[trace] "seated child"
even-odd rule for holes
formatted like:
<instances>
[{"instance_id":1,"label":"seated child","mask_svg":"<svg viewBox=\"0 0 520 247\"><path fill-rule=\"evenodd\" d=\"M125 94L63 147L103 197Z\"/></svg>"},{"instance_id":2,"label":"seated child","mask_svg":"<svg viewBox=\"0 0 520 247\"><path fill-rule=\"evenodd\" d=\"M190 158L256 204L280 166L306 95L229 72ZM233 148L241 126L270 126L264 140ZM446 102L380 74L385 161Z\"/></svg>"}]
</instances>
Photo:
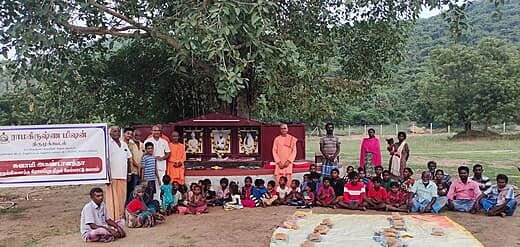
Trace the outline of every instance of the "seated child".
<instances>
[{"instance_id":1,"label":"seated child","mask_svg":"<svg viewBox=\"0 0 520 247\"><path fill-rule=\"evenodd\" d=\"M384 170L382 174L383 176L383 177L381 181L381 186L388 192L390 189L390 184L395 181L391 178L391 174L389 170Z\"/></svg>"},{"instance_id":2,"label":"seated child","mask_svg":"<svg viewBox=\"0 0 520 247\"><path fill-rule=\"evenodd\" d=\"M263 207L268 206L275 205L277 202L278 197L277 192L275 189L275 184L276 184L274 180L272 180L268 182L267 187L267 197L261 199L262 203L261 203Z\"/></svg>"},{"instance_id":3,"label":"seated child","mask_svg":"<svg viewBox=\"0 0 520 247\"><path fill-rule=\"evenodd\" d=\"M401 178L399 182L400 182L401 186L401 190L406 193L410 193L411 192L411 188L415 182L415 179L412 177L413 173L412 169L408 167L406 167L403 171L403 178Z\"/></svg>"},{"instance_id":4,"label":"seated child","mask_svg":"<svg viewBox=\"0 0 520 247\"><path fill-rule=\"evenodd\" d=\"M381 166L377 166L374 168L375 176L377 177L381 177L379 178L383 179L383 167Z\"/></svg>"},{"instance_id":5,"label":"seated child","mask_svg":"<svg viewBox=\"0 0 520 247\"><path fill-rule=\"evenodd\" d=\"M363 206L370 209L381 210L385 209L386 207L385 202L387 197L387 193L386 191L381 185L382 180L378 177L373 177L372 180L372 185L373 186L369 187L367 195L363 197Z\"/></svg>"},{"instance_id":6,"label":"seated child","mask_svg":"<svg viewBox=\"0 0 520 247\"><path fill-rule=\"evenodd\" d=\"M160 191L161 189L160 195L161 201L162 199L161 212L162 214L166 213L166 215L171 215L174 211L174 205L173 205L175 201L172 193L173 189L172 183L171 185L170 183L171 179L169 175L164 175L162 180L164 184L160 186Z\"/></svg>"},{"instance_id":7,"label":"seated child","mask_svg":"<svg viewBox=\"0 0 520 247\"><path fill-rule=\"evenodd\" d=\"M313 191L315 190L315 184L314 182L310 182L306 184L305 191L302 193L303 197L303 201L304 205L297 208L312 208L312 207L314 204L315 196Z\"/></svg>"},{"instance_id":8,"label":"seated child","mask_svg":"<svg viewBox=\"0 0 520 247\"><path fill-rule=\"evenodd\" d=\"M216 198L215 205L220 206L221 206L227 201L231 198L229 198L230 195L228 187L229 181L227 178L221 178L220 181L220 187L217 189L216 194Z\"/></svg>"},{"instance_id":9,"label":"seated child","mask_svg":"<svg viewBox=\"0 0 520 247\"><path fill-rule=\"evenodd\" d=\"M237 184L232 182L229 187L230 193L230 201L224 203L224 209L227 210L239 209L243 208L243 206L241 200L241 196L239 190L239 188Z\"/></svg>"},{"instance_id":10,"label":"seated child","mask_svg":"<svg viewBox=\"0 0 520 247\"><path fill-rule=\"evenodd\" d=\"M255 201L251 200L250 198L251 198L253 186L252 185L252 178L248 176L244 178L244 187L242 187L241 196L241 200L244 207L251 207L249 208L255 207Z\"/></svg>"},{"instance_id":11,"label":"seated child","mask_svg":"<svg viewBox=\"0 0 520 247\"><path fill-rule=\"evenodd\" d=\"M335 194L335 198L332 202L332 205L336 205L338 202L343 200L343 195L345 180L341 179L339 175L339 170L337 169L333 169L331 172L331 178L330 183L332 188L333 187Z\"/></svg>"},{"instance_id":12,"label":"seated child","mask_svg":"<svg viewBox=\"0 0 520 247\"><path fill-rule=\"evenodd\" d=\"M369 188L372 186L371 178L367 177L364 169L360 167L359 169L358 167L358 172L359 182L360 182L364 185L365 191L367 194Z\"/></svg>"},{"instance_id":13,"label":"seated child","mask_svg":"<svg viewBox=\"0 0 520 247\"><path fill-rule=\"evenodd\" d=\"M208 211L207 202L202 193L202 189L198 184L194 186L192 195L188 198L188 212L192 214L196 214L207 213Z\"/></svg>"},{"instance_id":14,"label":"seated child","mask_svg":"<svg viewBox=\"0 0 520 247\"><path fill-rule=\"evenodd\" d=\"M322 186L318 189L317 198L315 204L318 206L335 208L335 207L332 203L335 199L336 197L334 188L330 185L331 179L332 178L326 177L324 178L323 179ZM331 175L334 176L332 171Z\"/></svg>"},{"instance_id":15,"label":"seated child","mask_svg":"<svg viewBox=\"0 0 520 247\"><path fill-rule=\"evenodd\" d=\"M310 174L310 179L315 186L314 185L315 189L313 191L314 195L316 196L319 189L321 185L320 181L321 175L320 173L314 172Z\"/></svg>"},{"instance_id":16,"label":"seated child","mask_svg":"<svg viewBox=\"0 0 520 247\"><path fill-rule=\"evenodd\" d=\"M287 195L286 200L287 201L286 204L292 206L303 206L304 204L303 200L303 196L301 192L299 187L300 185L299 181L295 179L293 179L291 185L291 190L289 194Z\"/></svg>"},{"instance_id":17,"label":"seated child","mask_svg":"<svg viewBox=\"0 0 520 247\"><path fill-rule=\"evenodd\" d=\"M477 205L477 210L482 208L486 211L488 216L501 216L501 217L513 215L517 205L517 203L512 185L508 184L508 177L503 174L498 174L496 178L497 184L493 185L481 194L477 200L479 202Z\"/></svg>"},{"instance_id":18,"label":"seated child","mask_svg":"<svg viewBox=\"0 0 520 247\"><path fill-rule=\"evenodd\" d=\"M250 198L252 200L255 202L255 207L264 206L263 204L263 200L261 199L268 198L268 193L266 188L265 187L265 181L262 179L255 179L255 187L252 188L252 190Z\"/></svg>"},{"instance_id":19,"label":"seated child","mask_svg":"<svg viewBox=\"0 0 520 247\"><path fill-rule=\"evenodd\" d=\"M178 206L181 205L182 205L182 199L181 186L179 183L175 182L173 182L172 185L172 193L174 201L172 205L174 212L178 212Z\"/></svg>"},{"instance_id":20,"label":"seated child","mask_svg":"<svg viewBox=\"0 0 520 247\"><path fill-rule=\"evenodd\" d=\"M299 191L304 191L305 187L308 182L312 181L311 178L311 174L309 173L303 175L303 180L301 184L299 189L301 190Z\"/></svg>"},{"instance_id":21,"label":"seated child","mask_svg":"<svg viewBox=\"0 0 520 247\"><path fill-rule=\"evenodd\" d=\"M213 189L211 185L211 180L209 179L204 179L203 182L202 191L208 205L213 206L214 206L217 199L216 197L216 193Z\"/></svg>"},{"instance_id":22,"label":"seated child","mask_svg":"<svg viewBox=\"0 0 520 247\"><path fill-rule=\"evenodd\" d=\"M365 195L365 189L363 183L359 182L358 173L354 171L349 174L348 179L349 177L349 182L345 183L343 197L343 201L338 202L338 205L343 208L358 210L362 210L364 211L367 209L363 205L363 198Z\"/></svg>"},{"instance_id":23,"label":"seated child","mask_svg":"<svg viewBox=\"0 0 520 247\"><path fill-rule=\"evenodd\" d=\"M279 199L278 202L280 204L286 204L286 198L289 193L290 193L291 189L288 185L287 187L287 177L283 176L281 176L279 180L279 184L276 188L276 191Z\"/></svg>"},{"instance_id":24,"label":"seated child","mask_svg":"<svg viewBox=\"0 0 520 247\"><path fill-rule=\"evenodd\" d=\"M134 197L127 206L126 211L127 209L127 224L129 228L150 227L156 224L156 220L164 220L164 216L151 210L146 206L144 202L145 188L144 186L138 185L134 191Z\"/></svg>"},{"instance_id":25,"label":"seated child","mask_svg":"<svg viewBox=\"0 0 520 247\"><path fill-rule=\"evenodd\" d=\"M387 194L386 201L385 200L386 207L386 211L408 212L409 212L407 204L408 193L401 190L399 185L397 182L393 182L390 186L390 190Z\"/></svg>"}]
</instances>

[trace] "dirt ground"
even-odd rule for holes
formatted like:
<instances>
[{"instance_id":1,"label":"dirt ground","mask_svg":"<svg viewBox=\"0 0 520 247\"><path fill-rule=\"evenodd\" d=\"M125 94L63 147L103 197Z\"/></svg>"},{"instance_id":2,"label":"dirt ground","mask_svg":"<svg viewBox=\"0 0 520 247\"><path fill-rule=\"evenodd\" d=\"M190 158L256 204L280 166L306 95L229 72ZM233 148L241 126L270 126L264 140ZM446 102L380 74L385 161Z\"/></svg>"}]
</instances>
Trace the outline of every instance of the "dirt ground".
<instances>
[{"instance_id":1,"label":"dirt ground","mask_svg":"<svg viewBox=\"0 0 520 247\"><path fill-rule=\"evenodd\" d=\"M225 211L220 208L211 208L208 214L196 216L188 215L182 216L176 215L167 217L167 222L150 228L142 229L128 229L127 237L108 244L82 243L79 231L79 220L82 207L89 200L88 191L92 186L72 186L41 188L0 189L0 202L8 200L14 201L18 204L15 209L0 211L0 246L173 246L177 247L210 246L268 246L275 225L294 212L295 208L284 206L265 208L247 209L232 211ZM448 212L444 213L468 229L486 246L520 246L520 223L518 210L515 216L503 218ZM357 212L339 209L314 208L314 213L337 213L348 214ZM26 193L32 191L29 202L25 199Z\"/></svg>"}]
</instances>

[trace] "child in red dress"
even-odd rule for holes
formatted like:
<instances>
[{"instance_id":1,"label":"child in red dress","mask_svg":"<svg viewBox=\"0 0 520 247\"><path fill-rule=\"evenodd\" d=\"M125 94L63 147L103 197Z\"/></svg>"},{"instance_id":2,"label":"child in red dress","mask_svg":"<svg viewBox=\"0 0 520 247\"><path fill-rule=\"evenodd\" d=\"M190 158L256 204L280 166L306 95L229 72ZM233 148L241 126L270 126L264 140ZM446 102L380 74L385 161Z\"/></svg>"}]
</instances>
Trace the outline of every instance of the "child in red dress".
<instances>
[{"instance_id":1,"label":"child in red dress","mask_svg":"<svg viewBox=\"0 0 520 247\"><path fill-rule=\"evenodd\" d=\"M318 190L316 204L318 206L335 208L335 207L332 203L336 197L335 198L335 193L334 189L330 184L331 180L328 176L323 179L322 185Z\"/></svg>"},{"instance_id":2,"label":"child in red dress","mask_svg":"<svg viewBox=\"0 0 520 247\"><path fill-rule=\"evenodd\" d=\"M339 206L344 208L356 210L361 210L365 211L367 209L363 205L363 198L365 195L365 187L363 183L359 181L358 173L354 171L348 174L349 182L345 184L344 188L344 192L343 201L338 202Z\"/></svg>"}]
</instances>

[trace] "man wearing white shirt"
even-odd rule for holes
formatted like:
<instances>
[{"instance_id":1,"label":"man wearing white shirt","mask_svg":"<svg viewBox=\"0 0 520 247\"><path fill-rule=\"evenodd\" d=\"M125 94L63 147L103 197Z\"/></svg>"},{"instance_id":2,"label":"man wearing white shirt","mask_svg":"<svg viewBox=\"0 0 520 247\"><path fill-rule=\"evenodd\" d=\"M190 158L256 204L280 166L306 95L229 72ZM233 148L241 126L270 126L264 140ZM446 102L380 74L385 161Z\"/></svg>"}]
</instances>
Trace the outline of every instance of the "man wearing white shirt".
<instances>
[{"instance_id":1,"label":"man wearing white shirt","mask_svg":"<svg viewBox=\"0 0 520 247\"><path fill-rule=\"evenodd\" d=\"M127 171L130 164L132 155L127 144L120 141L121 131L118 126L112 126L109 130L110 135L109 142L109 160L110 182L107 187L106 204L111 219L123 219L124 215L127 184Z\"/></svg>"},{"instance_id":2,"label":"man wearing white shirt","mask_svg":"<svg viewBox=\"0 0 520 247\"><path fill-rule=\"evenodd\" d=\"M154 156L156 156L157 164L157 169L160 180L164 176L166 172L166 168L167 160L171 152L167 141L161 138L162 134L162 125L154 125L152 128L152 136L144 141L144 145L148 142L153 143L154 147ZM160 193L156 193L153 198L160 201ZM156 183L156 191L158 192L160 191L159 184L160 183Z\"/></svg>"}]
</instances>

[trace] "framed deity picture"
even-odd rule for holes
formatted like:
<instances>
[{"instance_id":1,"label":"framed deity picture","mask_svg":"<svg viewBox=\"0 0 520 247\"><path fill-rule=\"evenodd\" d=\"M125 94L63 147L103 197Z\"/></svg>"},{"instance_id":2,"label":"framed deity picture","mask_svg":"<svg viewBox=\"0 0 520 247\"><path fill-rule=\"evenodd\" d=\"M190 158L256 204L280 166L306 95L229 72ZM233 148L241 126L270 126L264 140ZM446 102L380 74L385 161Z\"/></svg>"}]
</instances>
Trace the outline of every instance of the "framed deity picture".
<instances>
[{"instance_id":1,"label":"framed deity picture","mask_svg":"<svg viewBox=\"0 0 520 247\"><path fill-rule=\"evenodd\" d=\"M224 154L231 153L231 130L229 129L213 129L211 132L211 152L214 153Z\"/></svg>"},{"instance_id":2,"label":"framed deity picture","mask_svg":"<svg viewBox=\"0 0 520 247\"><path fill-rule=\"evenodd\" d=\"M240 129L239 134L239 152L242 154L254 154L258 153L258 130L244 129Z\"/></svg>"},{"instance_id":3,"label":"framed deity picture","mask_svg":"<svg viewBox=\"0 0 520 247\"><path fill-rule=\"evenodd\" d=\"M203 151L203 141L204 131L201 129L186 129L184 130L183 131L183 138L186 150L186 153L193 154L201 154Z\"/></svg>"}]
</instances>

